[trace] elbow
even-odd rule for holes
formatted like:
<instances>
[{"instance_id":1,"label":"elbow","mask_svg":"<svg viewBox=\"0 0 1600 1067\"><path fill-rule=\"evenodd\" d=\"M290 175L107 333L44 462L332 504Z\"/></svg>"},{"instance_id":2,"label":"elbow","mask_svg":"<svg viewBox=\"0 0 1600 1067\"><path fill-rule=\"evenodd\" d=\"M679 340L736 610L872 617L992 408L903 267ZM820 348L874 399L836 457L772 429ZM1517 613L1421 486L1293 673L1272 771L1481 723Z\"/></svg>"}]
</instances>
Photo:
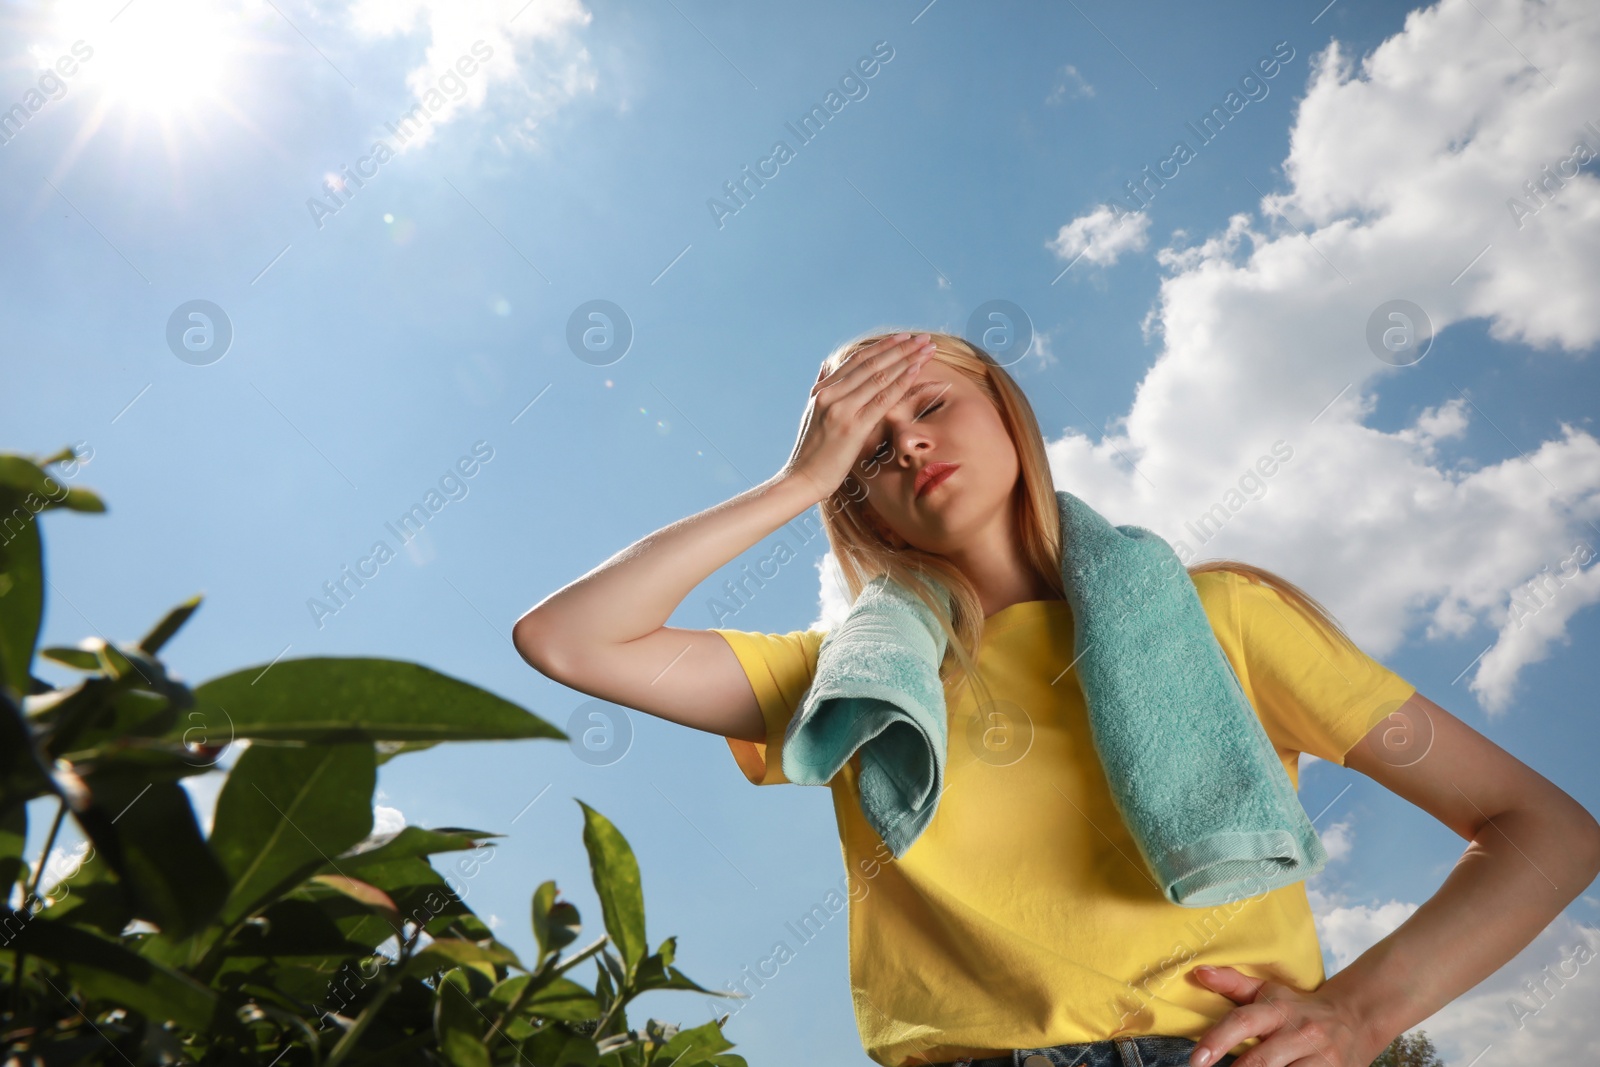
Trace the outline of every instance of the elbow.
<instances>
[{"instance_id":1,"label":"elbow","mask_svg":"<svg viewBox=\"0 0 1600 1067\"><path fill-rule=\"evenodd\" d=\"M562 678L558 655L551 634L551 629L534 611L529 611L517 620L512 629L512 643L517 652L528 665L548 677L559 682Z\"/></svg>"},{"instance_id":2,"label":"elbow","mask_svg":"<svg viewBox=\"0 0 1600 1067\"><path fill-rule=\"evenodd\" d=\"M1595 817L1585 809L1580 809L1584 812L1581 822L1582 840L1587 841L1587 851L1590 861L1590 867L1600 876L1600 822L1596 821Z\"/></svg>"}]
</instances>

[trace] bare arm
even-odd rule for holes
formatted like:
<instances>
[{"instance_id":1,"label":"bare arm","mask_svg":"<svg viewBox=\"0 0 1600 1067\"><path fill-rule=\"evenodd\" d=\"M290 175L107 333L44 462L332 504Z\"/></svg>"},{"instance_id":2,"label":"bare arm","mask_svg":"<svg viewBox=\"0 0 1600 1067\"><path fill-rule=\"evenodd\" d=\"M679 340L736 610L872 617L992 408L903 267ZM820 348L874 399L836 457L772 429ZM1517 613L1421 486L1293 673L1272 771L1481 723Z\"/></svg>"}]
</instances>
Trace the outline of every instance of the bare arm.
<instances>
[{"instance_id":1,"label":"bare arm","mask_svg":"<svg viewBox=\"0 0 1600 1067\"><path fill-rule=\"evenodd\" d=\"M542 673L574 689L685 725L727 736L763 741L767 733L752 689L729 644L712 630L668 627L663 624L697 584L819 500L807 483L781 474L733 498L646 536L527 611L513 627L513 642L525 661Z\"/></svg>"},{"instance_id":2,"label":"bare arm","mask_svg":"<svg viewBox=\"0 0 1600 1067\"><path fill-rule=\"evenodd\" d=\"M1429 699L1417 692L1392 715L1376 724L1345 757L1345 765L1366 775L1425 810L1469 843L1442 886L1397 928L1308 994L1224 968L1202 982L1240 1004L1203 1036L1189 1063L1211 1063L1247 1037L1270 1035L1237 1062L1266 1062L1275 1053L1339 1067L1370 1064L1393 1038L1415 1026L1491 975L1531 942L1600 873L1600 824L1570 795ZM1430 741L1422 757L1398 756L1387 748L1392 736Z\"/></svg>"},{"instance_id":3,"label":"bare arm","mask_svg":"<svg viewBox=\"0 0 1600 1067\"><path fill-rule=\"evenodd\" d=\"M1374 1031L1378 1051L1395 1036L1412 1027L1481 982L1531 942L1600 872L1600 825L1574 798L1419 692L1390 719L1381 722L1346 756L1346 763L1432 814L1470 844L1437 892L1395 930L1325 982ZM1416 763L1397 761L1385 750L1384 731L1398 724L1432 737L1431 749Z\"/></svg>"},{"instance_id":4,"label":"bare arm","mask_svg":"<svg viewBox=\"0 0 1600 1067\"><path fill-rule=\"evenodd\" d=\"M656 531L538 603L514 624L514 645L527 664L570 688L701 730L753 741L765 740L766 730L754 693L729 644L712 630L667 627L665 622L695 586L762 539L839 488L855 463L869 432L914 381L919 349L910 342L889 339L861 352L814 384L793 455L778 474L736 497Z\"/></svg>"}]
</instances>

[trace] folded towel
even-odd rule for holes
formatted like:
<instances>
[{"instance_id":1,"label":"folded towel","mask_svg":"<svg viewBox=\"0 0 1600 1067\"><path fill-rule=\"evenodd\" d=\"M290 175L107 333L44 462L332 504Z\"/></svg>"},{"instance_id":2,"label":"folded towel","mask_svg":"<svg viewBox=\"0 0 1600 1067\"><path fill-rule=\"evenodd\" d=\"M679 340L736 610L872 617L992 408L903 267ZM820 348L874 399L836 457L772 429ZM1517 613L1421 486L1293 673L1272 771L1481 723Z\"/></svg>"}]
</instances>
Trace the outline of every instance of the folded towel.
<instances>
[{"instance_id":1,"label":"folded towel","mask_svg":"<svg viewBox=\"0 0 1600 1067\"><path fill-rule=\"evenodd\" d=\"M1191 578L1168 543L1146 528L1111 524L1074 494L1056 491L1063 546L1062 575L1074 621L1074 655L1096 749L1116 804L1154 879L1169 901L1187 907L1212 907L1307 879L1328 859L1278 756L1214 635ZM865 584L844 621L824 636L813 681L785 732L782 772L795 785L825 785L859 749L859 799L866 819L898 859L932 820L943 789L947 736L945 693L937 672L948 641L930 608L885 574Z\"/></svg>"}]
</instances>

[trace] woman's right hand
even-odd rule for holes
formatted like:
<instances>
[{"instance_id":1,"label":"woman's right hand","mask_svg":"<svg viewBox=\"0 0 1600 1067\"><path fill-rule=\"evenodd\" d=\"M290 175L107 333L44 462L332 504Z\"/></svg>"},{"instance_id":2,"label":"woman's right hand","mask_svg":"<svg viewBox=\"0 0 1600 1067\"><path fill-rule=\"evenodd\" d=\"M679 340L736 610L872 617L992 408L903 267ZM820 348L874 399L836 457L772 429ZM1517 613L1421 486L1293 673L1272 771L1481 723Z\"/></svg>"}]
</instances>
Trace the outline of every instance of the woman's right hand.
<instances>
[{"instance_id":1,"label":"woman's right hand","mask_svg":"<svg viewBox=\"0 0 1600 1067\"><path fill-rule=\"evenodd\" d=\"M885 414L915 383L918 371L935 350L929 334L898 334L884 339L852 355L829 375L820 370L802 420L795 448L779 475L810 485L819 502L826 500L841 486L857 462L870 434Z\"/></svg>"}]
</instances>

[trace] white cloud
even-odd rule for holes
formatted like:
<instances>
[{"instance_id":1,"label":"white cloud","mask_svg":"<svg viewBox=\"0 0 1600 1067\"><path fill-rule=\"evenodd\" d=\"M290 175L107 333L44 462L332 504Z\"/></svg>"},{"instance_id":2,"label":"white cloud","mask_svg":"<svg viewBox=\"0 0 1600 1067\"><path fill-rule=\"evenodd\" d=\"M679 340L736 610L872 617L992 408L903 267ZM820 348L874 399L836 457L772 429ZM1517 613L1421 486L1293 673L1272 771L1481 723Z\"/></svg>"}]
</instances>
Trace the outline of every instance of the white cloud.
<instances>
[{"instance_id":1,"label":"white cloud","mask_svg":"<svg viewBox=\"0 0 1600 1067\"><path fill-rule=\"evenodd\" d=\"M1319 835L1322 844L1331 863L1346 858L1353 850L1353 836L1352 821L1348 819L1331 825Z\"/></svg>"},{"instance_id":2,"label":"white cloud","mask_svg":"<svg viewBox=\"0 0 1600 1067\"><path fill-rule=\"evenodd\" d=\"M69 851L59 847L52 848L45 865L44 873L38 883L38 892L41 897L49 899L62 880L73 877L87 857L90 846L88 840L80 840ZM30 865L30 871L36 875L38 871L38 861L34 860Z\"/></svg>"},{"instance_id":3,"label":"white cloud","mask_svg":"<svg viewBox=\"0 0 1600 1067\"><path fill-rule=\"evenodd\" d=\"M1148 244L1147 232L1151 221L1148 213L1127 211L1114 212L1110 206L1102 205L1062 226L1055 238L1045 243L1058 257L1072 264L1081 258L1090 263L1104 266L1113 264L1126 252L1143 250Z\"/></svg>"},{"instance_id":4,"label":"white cloud","mask_svg":"<svg viewBox=\"0 0 1600 1067\"><path fill-rule=\"evenodd\" d=\"M1059 80L1045 100L1046 104L1058 104L1067 99L1090 97L1095 96L1095 89L1074 66L1069 64L1062 67Z\"/></svg>"},{"instance_id":5,"label":"white cloud","mask_svg":"<svg viewBox=\"0 0 1600 1067\"><path fill-rule=\"evenodd\" d=\"M1425 1031L1447 1063L1600 1063L1600 1031L1592 1022L1600 1010L1600 929L1560 914L1528 946L1477 985L1413 1027ZM1328 974L1341 970L1408 919L1419 905L1395 900L1379 905L1355 905L1308 885L1307 892L1322 945L1335 957ZM1477 1059L1486 1048L1493 1048L1489 1056Z\"/></svg>"},{"instance_id":6,"label":"white cloud","mask_svg":"<svg viewBox=\"0 0 1600 1067\"><path fill-rule=\"evenodd\" d=\"M579 94L593 92L598 82L587 50L573 38L573 32L587 26L594 16L577 0L510 0L489 4L454 3L449 0L354 0L344 13L349 25L361 38L384 38L417 33L419 20L428 38L423 60L406 74L405 81L414 102L430 104L431 122L401 147L403 152L431 140L434 130L463 111L484 109L492 85L514 90L514 99L505 102L499 112L511 123L506 134L527 146L536 146L538 125ZM454 80L441 84L463 56L476 61L485 49L492 55L471 76L456 70Z\"/></svg>"},{"instance_id":7,"label":"white cloud","mask_svg":"<svg viewBox=\"0 0 1600 1067\"><path fill-rule=\"evenodd\" d=\"M1418 904L1393 900L1379 905L1345 904L1341 898L1308 886L1307 892L1321 944L1334 956L1334 970L1343 968L1395 929L1417 910Z\"/></svg>"},{"instance_id":8,"label":"white cloud","mask_svg":"<svg viewBox=\"0 0 1600 1067\"><path fill-rule=\"evenodd\" d=\"M399 833L407 824L404 816L398 809L379 804L374 809L374 835L390 835Z\"/></svg>"},{"instance_id":9,"label":"white cloud","mask_svg":"<svg viewBox=\"0 0 1600 1067\"><path fill-rule=\"evenodd\" d=\"M1594 1022L1600 1011L1600 930L1560 915L1518 955L1478 985L1417 1025L1428 1033L1446 1062L1468 1064L1487 1048L1492 1049L1478 1063L1600 1063L1600 1029Z\"/></svg>"},{"instance_id":10,"label":"white cloud","mask_svg":"<svg viewBox=\"0 0 1600 1067\"><path fill-rule=\"evenodd\" d=\"M407 823L403 813L395 808L379 804L374 806L373 815L373 828L369 835L353 847L354 852L365 852L386 844L404 829Z\"/></svg>"},{"instance_id":11,"label":"white cloud","mask_svg":"<svg viewBox=\"0 0 1600 1067\"><path fill-rule=\"evenodd\" d=\"M1383 385L1408 369L1378 360L1366 344L1367 321L1384 302L1403 297L1422 306L1436 331L1480 317L1494 339L1577 352L1600 342L1600 182L1588 171L1564 179L1535 215L1515 220L1506 203L1547 166L1558 169L1580 136L1600 152L1600 10L1576 0L1528 5L1502 0L1444 0L1408 16L1404 28L1356 63L1335 42L1316 61L1290 136L1287 187L1192 247L1160 249L1157 260L1169 270L1145 327L1163 346L1126 413L1099 442L1072 430L1049 446L1055 483L1089 499L1115 522L1147 525L1189 558L1233 556L1276 570L1317 594L1365 649L1381 659L1416 628L1428 639L1460 638L1483 626L1498 634L1469 677L1477 699L1492 715L1510 707L1518 674L1565 637L1568 619L1600 598L1600 579L1586 567L1518 627L1509 595L1543 568L1556 571L1581 540L1600 553L1600 440L1565 423L1512 457L1483 464L1445 459L1472 426L1495 437L1507 414L1501 398L1442 390L1409 425L1387 433L1366 426ZM1063 228L1052 243L1059 254L1106 262L1137 246L1128 225L1110 231L1111 210L1105 206ZM1250 471L1279 442L1292 455L1264 479Z\"/></svg>"}]
</instances>

